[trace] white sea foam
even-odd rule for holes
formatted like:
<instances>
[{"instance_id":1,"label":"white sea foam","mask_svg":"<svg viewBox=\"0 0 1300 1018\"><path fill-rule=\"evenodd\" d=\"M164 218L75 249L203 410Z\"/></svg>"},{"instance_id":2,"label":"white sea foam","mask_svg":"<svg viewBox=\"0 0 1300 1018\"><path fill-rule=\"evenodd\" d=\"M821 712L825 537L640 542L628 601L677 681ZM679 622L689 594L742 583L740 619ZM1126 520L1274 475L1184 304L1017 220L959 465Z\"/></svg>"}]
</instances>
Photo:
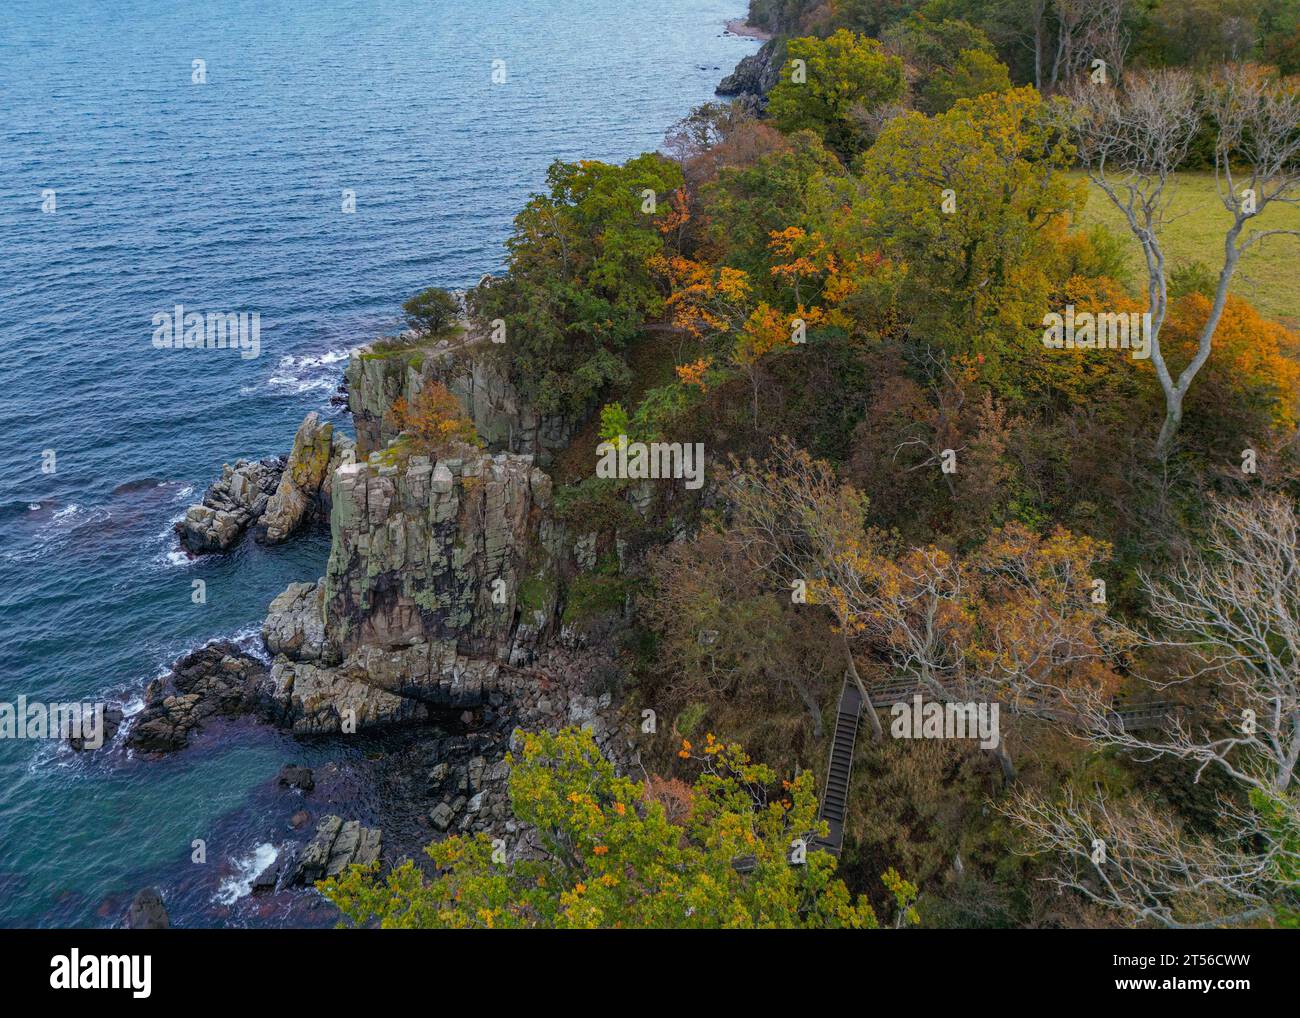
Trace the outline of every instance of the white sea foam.
<instances>
[{"instance_id":1,"label":"white sea foam","mask_svg":"<svg viewBox=\"0 0 1300 1018\"><path fill-rule=\"evenodd\" d=\"M338 386L340 379L339 365L346 362L362 345L332 349L320 354L310 355L288 355L281 357L274 372L268 379L266 385L271 388L287 390L296 394L317 390L332 391Z\"/></svg>"},{"instance_id":2,"label":"white sea foam","mask_svg":"<svg viewBox=\"0 0 1300 1018\"><path fill-rule=\"evenodd\" d=\"M103 506L84 507L77 503L71 503L56 511L34 531L29 541L19 548L7 550L0 557L11 562L33 561L64 541L81 528L88 526L97 526L111 519L111 513Z\"/></svg>"},{"instance_id":3,"label":"white sea foam","mask_svg":"<svg viewBox=\"0 0 1300 1018\"><path fill-rule=\"evenodd\" d=\"M248 856L234 860L235 872L222 881L214 898L216 902L228 906L251 893L254 881L269 867L275 863L279 853L277 848L269 843L263 843L256 846Z\"/></svg>"}]
</instances>

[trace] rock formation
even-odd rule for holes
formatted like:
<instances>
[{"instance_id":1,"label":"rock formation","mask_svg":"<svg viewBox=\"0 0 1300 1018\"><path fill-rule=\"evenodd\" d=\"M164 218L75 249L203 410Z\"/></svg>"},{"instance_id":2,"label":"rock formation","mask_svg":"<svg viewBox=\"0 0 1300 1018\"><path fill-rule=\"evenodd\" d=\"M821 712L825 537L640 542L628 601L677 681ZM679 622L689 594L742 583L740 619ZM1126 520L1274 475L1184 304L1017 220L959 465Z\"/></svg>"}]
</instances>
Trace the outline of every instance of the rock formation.
<instances>
[{"instance_id":1,"label":"rock formation","mask_svg":"<svg viewBox=\"0 0 1300 1018\"><path fill-rule=\"evenodd\" d=\"M128 929L170 929L170 920L162 898L157 889L151 887L140 890L135 896L128 910L126 924Z\"/></svg>"},{"instance_id":2,"label":"rock formation","mask_svg":"<svg viewBox=\"0 0 1300 1018\"><path fill-rule=\"evenodd\" d=\"M310 768L288 763L281 770L278 776L278 783L282 786L306 791L310 791L315 787L314 776Z\"/></svg>"},{"instance_id":3,"label":"rock formation","mask_svg":"<svg viewBox=\"0 0 1300 1018\"><path fill-rule=\"evenodd\" d=\"M717 95L727 97L752 97L761 102L778 82L786 54L785 38L777 37L766 41L758 51L741 59L732 73L723 78L715 90Z\"/></svg>"},{"instance_id":4,"label":"rock formation","mask_svg":"<svg viewBox=\"0 0 1300 1018\"><path fill-rule=\"evenodd\" d=\"M332 423L322 423L318 414L312 412L307 415L296 433L292 449L275 491L269 500L257 525L259 539L269 543L277 543L286 539L310 517L312 510L328 504L334 468L353 457L353 442L345 436L336 435Z\"/></svg>"},{"instance_id":5,"label":"rock formation","mask_svg":"<svg viewBox=\"0 0 1300 1018\"><path fill-rule=\"evenodd\" d=\"M272 544L284 540L311 518L328 516L331 482L335 467L352 459L354 443L312 412L308 414L298 429L290 456L256 461L238 460L234 466L224 465L222 477L207 490L202 503L190 507L175 528L183 547L192 554L204 554L228 550L253 526L259 539Z\"/></svg>"},{"instance_id":6,"label":"rock formation","mask_svg":"<svg viewBox=\"0 0 1300 1018\"><path fill-rule=\"evenodd\" d=\"M152 681L146 689L144 708L131 726L126 738L126 747L143 752L170 752L184 747L204 722L214 717L253 714L272 721L281 721L285 706L277 699L265 665L229 641L216 641L180 658L167 676Z\"/></svg>"},{"instance_id":7,"label":"rock formation","mask_svg":"<svg viewBox=\"0 0 1300 1018\"><path fill-rule=\"evenodd\" d=\"M502 372L496 360L484 351L485 343L472 337L456 348L443 342L428 348L414 347L385 352L367 348L349 360L345 381L349 406L356 426L358 459L385 448L397 434L389 409L399 397L411 403L428 381L442 382L461 403L490 449L532 455L540 467L547 467L555 454L565 448L582 422L537 414Z\"/></svg>"},{"instance_id":8,"label":"rock formation","mask_svg":"<svg viewBox=\"0 0 1300 1018\"><path fill-rule=\"evenodd\" d=\"M382 845L381 831L362 827L358 820L344 822L339 816L330 815L322 818L312 839L303 850L286 881L288 886L310 886L323 878L340 875L349 865L367 865L379 859Z\"/></svg>"},{"instance_id":9,"label":"rock formation","mask_svg":"<svg viewBox=\"0 0 1300 1018\"><path fill-rule=\"evenodd\" d=\"M314 413L305 418L273 482L263 475L224 485L261 496L240 502L239 530L257 522L259 538L278 542L328 506L332 545L324 577L292 584L272 600L261 631L270 664L229 643L214 643L179 659L170 675L152 683L125 741L132 750L155 753L183 748L211 718L246 714L305 737L404 726L394 758L374 764L391 800L418 805L429 833L489 831L522 839L527 834L509 812L507 754L518 730L587 726L610 758L627 767L638 758L609 689L619 669L612 641L586 647L574 621L582 604L621 616L626 545L608 520L606 529L574 534L554 515L552 481L536 461L569 442L569 426L536 419L486 357L444 347L353 357L347 372L348 396L359 436L355 447ZM495 452L469 448L435 459L391 443L392 403L438 380L458 396ZM379 831L327 816L300 857L261 882L267 886L309 883L379 856ZM312 776L287 767L279 782L307 790ZM633 518L650 504L649 494L631 492ZM228 547L235 537L225 532L213 546Z\"/></svg>"},{"instance_id":10,"label":"rock formation","mask_svg":"<svg viewBox=\"0 0 1300 1018\"><path fill-rule=\"evenodd\" d=\"M285 463L283 458L257 461L238 460L234 466L224 465L222 477L208 489L201 504L191 506L175 527L182 545L194 555L228 550L262 514L279 482Z\"/></svg>"}]
</instances>

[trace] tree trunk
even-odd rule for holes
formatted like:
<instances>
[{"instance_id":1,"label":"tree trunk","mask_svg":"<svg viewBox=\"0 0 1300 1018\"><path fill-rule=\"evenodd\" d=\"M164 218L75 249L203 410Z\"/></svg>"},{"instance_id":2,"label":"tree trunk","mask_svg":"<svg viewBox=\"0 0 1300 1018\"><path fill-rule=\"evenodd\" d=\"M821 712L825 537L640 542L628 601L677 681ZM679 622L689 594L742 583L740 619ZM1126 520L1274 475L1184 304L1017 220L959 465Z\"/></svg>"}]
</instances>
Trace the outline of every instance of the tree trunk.
<instances>
[{"instance_id":1,"label":"tree trunk","mask_svg":"<svg viewBox=\"0 0 1300 1018\"><path fill-rule=\"evenodd\" d=\"M1225 256L1210 313L1199 334L1197 352L1184 368L1174 384L1163 371L1163 353L1157 368L1166 396L1166 416L1156 443L1155 454L1162 463L1171 451L1183 416L1183 400L1192 382L1211 354L1214 335L1226 305L1230 283L1241 254L1235 243L1244 220L1240 216L1225 237ZM1153 337L1153 350L1158 340ZM1158 330L1153 330L1154 337L1158 337ZM1163 259L1160 267L1163 273Z\"/></svg>"},{"instance_id":2,"label":"tree trunk","mask_svg":"<svg viewBox=\"0 0 1300 1018\"><path fill-rule=\"evenodd\" d=\"M1182 420L1182 395L1176 391L1167 394L1166 403L1166 415L1156 443L1155 452L1157 459L1163 462L1167 459Z\"/></svg>"},{"instance_id":3,"label":"tree trunk","mask_svg":"<svg viewBox=\"0 0 1300 1018\"><path fill-rule=\"evenodd\" d=\"M883 737L883 731L880 721L869 694L858 673L848 641L847 636L841 631L841 637L850 674L862 695L864 699L865 710L871 723L874 741L881 741Z\"/></svg>"},{"instance_id":4,"label":"tree trunk","mask_svg":"<svg viewBox=\"0 0 1300 1018\"><path fill-rule=\"evenodd\" d=\"M1005 748L1005 744L1000 741L998 746L991 749L1001 768L1005 785L1013 784L1017 777L1017 772L1009 754Z\"/></svg>"}]
</instances>

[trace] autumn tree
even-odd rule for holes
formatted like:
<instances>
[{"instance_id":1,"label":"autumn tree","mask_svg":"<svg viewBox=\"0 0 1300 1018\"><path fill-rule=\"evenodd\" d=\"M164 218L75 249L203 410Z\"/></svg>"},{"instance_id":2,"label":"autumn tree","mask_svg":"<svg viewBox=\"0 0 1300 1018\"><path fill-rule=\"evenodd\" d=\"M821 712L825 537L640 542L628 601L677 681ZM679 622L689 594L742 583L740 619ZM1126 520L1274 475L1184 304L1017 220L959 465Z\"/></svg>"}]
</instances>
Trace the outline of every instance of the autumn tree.
<instances>
[{"instance_id":1,"label":"autumn tree","mask_svg":"<svg viewBox=\"0 0 1300 1018\"><path fill-rule=\"evenodd\" d=\"M787 147L768 154L749 165L723 168L703 189L702 212L708 222L706 250L700 254L716 265L725 265L742 270L756 283L765 279L770 263L770 243L773 233L794 226L806 226L824 206L827 200L825 183L828 177L845 177L845 170L814 134L805 130L789 137Z\"/></svg>"},{"instance_id":2,"label":"autumn tree","mask_svg":"<svg viewBox=\"0 0 1300 1018\"><path fill-rule=\"evenodd\" d=\"M884 105L900 99L905 89L902 60L886 54L878 41L841 28L825 40L811 37L792 39L787 43L787 57L778 83L769 93L768 112L779 128L788 132L804 129L812 130L847 163L871 141L871 114Z\"/></svg>"},{"instance_id":3,"label":"autumn tree","mask_svg":"<svg viewBox=\"0 0 1300 1018\"><path fill-rule=\"evenodd\" d=\"M674 198L683 181L679 165L661 155L647 153L618 166L592 161L553 163L547 173L548 193L534 196L518 216L508 242L508 274L485 280L468 295L471 311L479 323L503 322L505 342L491 346L488 354L501 358L512 381L542 414L579 415L589 411L606 387L630 378L623 352L645 322L662 311L662 294L646 263L665 250L664 222L680 211Z\"/></svg>"},{"instance_id":4,"label":"autumn tree","mask_svg":"<svg viewBox=\"0 0 1300 1018\"><path fill-rule=\"evenodd\" d=\"M1051 229L1083 204L1084 189L1064 176L1074 152L1048 122L1041 97L1030 87L958 101L948 112L928 118L914 111L893 119L864 157L860 191L853 211L867 223L874 242L908 269L902 303L912 308L912 330L943 341L950 351L992 353L1010 342L1021 346L1027 325L1040 322L1049 287L1045 272L1057 236Z\"/></svg>"},{"instance_id":5,"label":"autumn tree","mask_svg":"<svg viewBox=\"0 0 1300 1018\"><path fill-rule=\"evenodd\" d=\"M807 608L792 601L789 589L775 589L771 578L751 556L752 547L740 531L710 526L688 541L673 542L648 557L650 580L641 615L657 637L657 659L666 677L662 692L655 692L655 704L666 703L676 715L693 705L704 704L713 725L735 733L754 753L796 755L823 736L823 714L838 692L844 669L843 659L823 628L808 625Z\"/></svg>"},{"instance_id":6,"label":"autumn tree","mask_svg":"<svg viewBox=\"0 0 1300 1018\"><path fill-rule=\"evenodd\" d=\"M1017 524L1001 528L976 552L962 559L935 545L901 550L885 535L866 527L866 499L849 485L837 482L831 469L786 441L775 444L773 457L763 466L750 463L732 486L738 527L752 545L755 559L774 575L806 581L809 604L824 605L832 614L845 651L846 668L870 700L855 660L855 646L885 662L892 678L914 683L919 692L948 701L998 701L1010 712L1069 722L1076 696L1103 699L1115 691L1116 678L1109 664L1125 643L1107 619L1104 601L1095 599L1095 575L1110 550L1102 543L1058 529L1044 538ZM1009 779L1015 774L1004 745L995 751Z\"/></svg>"},{"instance_id":7,"label":"autumn tree","mask_svg":"<svg viewBox=\"0 0 1300 1018\"><path fill-rule=\"evenodd\" d=\"M806 589L835 566L835 550L846 542L858 541L865 528L867 500L850 486L839 484L829 463L817 460L785 438L774 443L773 452L765 464L750 460L739 467L729 487L729 496L736 508L735 530L752 560L781 589ZM863 693L865 708L875 739L883 737L883 730L855 660L853 635L845 603L830 598L824 602L833 617L846 673Z\"/></svg>"},{"instance_id":8,"label":"autumn tree","mask_svg":"<svg viewBox=\"0 0 1300 1018\"><path fill-rule=\"evenodd\" d=\"M960 99L977 97L988 92L1007 91L1012 87L1008 69L999 61L987 36L982 30L960 19L946 18L935 20L915 14L892 26L881 38L887 50L902 57L915 77L912 86L917 108L928 114L944 112Z\"/></svg>"},{"instance_id":9,"label":"autumn tree","mask_svg":"<svg viewBox=\"0 0 1300 1018\"><path fill-rule=\"evenodd\" d=\"M1214 925L1250 921L1283 907L1293 910L1300 904L1300 594L1300 527L1294 506L1282 495L1266 495L1247 500L1216 503L1204 548L1166 576L1142 575L1151 626L1136 635L1148 649L1183 662L1180 668L1144 679L1155 692L1182 689L1192 709L1171 716L1164 728L1132 730L1116 720L1108 705L1085 697L1074 699L1085 718L1090 741L1099 751L1122 751L1140 760L1167 759L1187 763L1195 783L1210 768L1227 776L1241 793L1236 799L1219 797L1217 837L1190 837L1167 811L1146 800L1117 804L1102 794L1056 802L1024 790L999 807L1029 836L1031 850L1054 853L1060 864L1053 881L1110 907L1161 925Z\"/></svg>"},{"instance_id":10,"label":"autumn tree","mask_svg":"<svg viewBox=\"0 0 1300 1018\"><path fill-rule=\"evenodd\" d=\"M587 730L567 729L558 734L523 734L519 756L511 759L509 790L514 817L537 831L546 854L542 859L498 855L487 835L451 837L426 848L439 873L429 878L409 860L377 882L372 871L358 867L319 886L352 924L410 928L875 928L876 914L864 899L854 900L835 874L835 858L810 844L820 829L812 771L779 785L773 770L752 761L738 745L725 745L709 736L698 749L685 743L680 755L699 771L683 811L680 792L662 798L664 783L646 784L618 776ZM900 910L907 911L916 888L901 886Z\"/></svg>"},{"instance_id":11,"label":"autumn tree","mask_svg":"<svg viewBox=\"0 0 1300 1018\"><path fill-rule=\"evenodd\" d=\"M1103 544L1058 529L1044 539L1017 524L997 530L983 547L965 560L932 546L890 554L872 539L847 542L836 554L835 566L813 585L816 599L838 603L851 631L888 660L894 676L915 682L919 691L942 700L998 702L1010 713L1069 723L1077 696L1104 702L1114 691L1117 680L1108 663L1117 646L1103 606L1092 598L1094 573L1108 551ZM1005 743L993 749L1009 781L1016 776Z\"/></svg>"},{"instance_id":12,"label":"autumn tree","mask_svg":"<svg viewBox=\"0 0 1300 1018\"><path fill-rule=\"evenodd\" d=\"M456 446L480 447L481 443L472 420L468 416L455 396L441 382L427 382L409 404L405 397L399 397L392 405L390 413L397 430L405 437L408 447L419 454L440 457Z\"/></svg>"},{"instance_id":13,"label":"autumn tree","mask_svg":"<svg viewBox=\"0 0 1300 1018\"><path fill-rule=\"evenodd\" d=\"M1093 60L1103 60L1111 79L1121 76L1131 37L1132 0L1029 0L1022 7L1019 24L1033 51L1034 84L1043 93L1053 93L1092 69Z\"/></svg>"},{"instance_id":14,"label":"autumn tree","mask_svg":"<svg viewBox=\"0 0 1300 1018\"><path fill-rule=\"evenodd\" d=\"M1258 68L1235 66L1202 83L1185 71L1165 70L1129 76L1115 89L1082 84L1071 92L1070 126L1090 179L1121 212L1144 257L1151 328L1151 360L1165 398L1165 416L1153 449L1159 460L1169 456L1182 421L1185 397L1192 383L1210 357L1231 284L1243 254L1260 242L1279 235L1300 236L1296 229L1246 229L1270 204L1300 204L1300 91L1295 82L1272 80ZM1168 187L1205 117L1215 131L1214 156L1220 201L1227 215L1223 235L1223 252L1211 304L1190 359L1180 369L1170 366L1160 335L1169 310L1169 268L1162 238L1168 215Z\"/></svg>"}]
</instances>

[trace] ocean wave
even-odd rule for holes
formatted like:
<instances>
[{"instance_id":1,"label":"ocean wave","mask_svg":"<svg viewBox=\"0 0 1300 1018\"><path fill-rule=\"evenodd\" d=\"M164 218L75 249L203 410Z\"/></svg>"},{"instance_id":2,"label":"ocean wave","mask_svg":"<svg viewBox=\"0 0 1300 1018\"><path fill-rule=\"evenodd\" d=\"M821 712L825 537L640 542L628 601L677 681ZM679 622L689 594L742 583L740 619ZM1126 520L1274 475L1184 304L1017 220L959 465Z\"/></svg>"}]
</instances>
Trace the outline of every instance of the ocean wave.
<instances>
[{"instance_id":1,"label":"ocean wave","mask_svg":"<svg viewBox=\"0 0 1300 1018\"><path fill-rule=\"evenodd\" d=\"M262 636L261 624L257 623L237 632L229 639L242 651L269 666L273 659L266 649ZM208 643L217 642L212 640Z\"/></svg>"},{"instance_id":2,"label":"ocean wave","mask_svg":"<svg viewBox=\"0 0 1300 1018\"><path fill-rule=\"evenodd\" d=\"M313 391L333 391L341 381L340 365L345 364L352 355L364 347L362 343L348 347L334 348L319 354L282 356L266 384L268 388L287 391L297 394Z\"/></svg>"},{"instance_id":3,"label":"ocean wave","mask_svg":"<svg viewBox=\"0 0 1300 1018\"><path fill-rule=\"evenodd\" d=\"M99 528L113 517L111 512L103 506L86 507L78 503L72 503L50 512L54 505L50 503L40 503L34 510L28 505L28 516L38 515L42 518L24 546L5 551L0 558L12 562L25 562L32 561L64 544L86 528Z\"/></svg>"},{"instance_id":4,"label":"ocean wave","mask_svg":"<svg viewBox=\"0 0 1300 1018\"><path fill-rule=\"evenodd\" d=\"M233 859L234 873L221 881L213 900L222 905L228 906L251 893L253 884L259 876L275 863L279 855L279 850L268 842L257 845L246 857Z\"/></svg>"}]
</instances>

